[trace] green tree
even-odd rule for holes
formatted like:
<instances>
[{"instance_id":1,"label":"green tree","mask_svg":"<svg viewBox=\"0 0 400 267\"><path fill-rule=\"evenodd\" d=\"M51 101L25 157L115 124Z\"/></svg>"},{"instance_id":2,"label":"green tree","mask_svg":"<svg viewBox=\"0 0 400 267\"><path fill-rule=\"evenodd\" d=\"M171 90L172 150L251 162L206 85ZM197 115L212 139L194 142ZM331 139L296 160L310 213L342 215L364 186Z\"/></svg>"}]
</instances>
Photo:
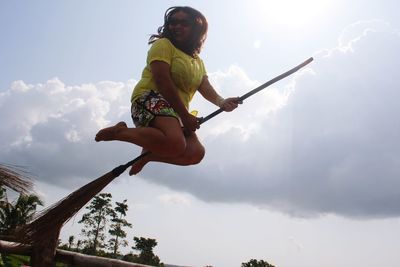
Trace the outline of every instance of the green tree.
<instances>
[{"instance_id":1,"label":"green tree","mask_svg":"<svg viewBox=\"0 0 400 267\"><path fill-rule=\"evenodd\" d=\"M112 255L115 259L119 253L119 249L122 245L122 247L126 247L128 244L127 240L125 240L127 233L122 229L125 227L132 227L132 224L127 221L124 217L126 217L126 213L128 209L127 201L126 199L122 202L116 202L116 206L112 215L113 218L111 219L112 223L110 228L109 233L112 237L109 241L109 246L112 251Z\"/></svg>"},{"instance_id":2,"label":"green tree","mask_svg":"<svg viewBox=\"0 0 400 267\"><path fill-rule=\"evenodd\" d=\"M81 249L82 243L82 240L78 240L76 244L76 249L75 249L78 253Z\"/></svg>"},{"instance_id":3,"label":"green tree","mask_svg":"<svg viewBox=\"0 0 400 267\"><path fill-rule=\"evenodd\" d=\"M75 238L72 234L70 237L69 235L68 244L68 250L71 250L74 243L74 240Z\"/></svg>"},{"instance_id":4,"label":"green tree","mask_svg":"<svg viewBox=\"0 0 400 267\"><path fill-rule=\"evenodd\" d=\"M83 223L84 227L81 231L82 234L87 237L86 243L86 247L84 250L85 253L94 255L98 252L97 250L105 247L104 241L106 237L106 227L110 217L113 213L111 201L112 195L109 193L100 193L94 197L90 204L85 208L90 211L82 215L82 219L77 223Z\"/></svg>"},{"instance_id":5,"label":"green tree","mask_svg":"<svg viewBox=\"0 0 400 267\"><path fill-rule=\"evenodd\" d=\"M37 205L43 205L41 200L35 195L30 195L33 185L26 172L17 166L0 164L0 235L2 239L11 240L12 242L12 231L18 226L25 223L31 219L36 210ZM12 203L8 202L7 192L5 187L11 189L20 194L18 200ZM15 265L4 252L0 254L4 265L7 267Z\"/></svg>"},{"instance_id":6,"label":"green tree","mask_svg":"<svg viewBox=\"0 0 400 267\"><path fill-rule=\"evenodd\" d=\"M12 234L16 227L25 224L32 219L36 211L37 205L43 205L43 203L38 196L31 194L29 195L21 193L18 198L18 199L12 202L9 202L6 189L0 185L0 235L1 239L6 240L12 241ZM2 252L1 256L3 263L6 267L12 266L6 254Z\"/></svg>"},{"instance_id":7,"label":"green tree","mask_svg":"<svg viewBox=\"0 0 400 267\"><path fill-rule=\"evenodd\" d=\"M0 186L0 218L3 218L5 215L5 210L9 204L8 201L6 193L6 189L2 186Z\"/></svg>"},{"instance_id":8,"label":"green tree","mask_svg":"<svg viewBox=\"0 0 400 267\"><path fill-rule=\"evenodd\" d=\"M241 264L241 267L275 267L274 265L270 264L267 262L263 260L260 260L252 259L248 262L244 263Z\"/></svg>"},{"instance_id":9,"label":"green tree","mask_svg":"<svg viewBox=\"0 0 400 267\"><path fill-rule=\"evenodd\" d=\"M10 240L10 236L17 226L23 225L32 219L36 211L38 205L43 205L42 201L37 195L31 194L20 194L17 200L9 203L7 195L5 188L1 187L0 192L0 205L1 209L0 214L0 234L3 239Z\"/></svg>"},{"instance_id":10,"label":"green tree","mask_svg":"<svg viewBox=\"0 0 400 267\"><path fill-rule=\"evenodd\" d=\"M135 255L133 256L135 264L136 263L137 263L155 266L163 266L163 265L160 261L159 257L153 253L153 249L156 245L157 247L157 242L155 239L147 238L139 237L141 238L135 237L134 236L135 246L131 248L140 252L139 255Z\"/></svg>"}]
</instances>

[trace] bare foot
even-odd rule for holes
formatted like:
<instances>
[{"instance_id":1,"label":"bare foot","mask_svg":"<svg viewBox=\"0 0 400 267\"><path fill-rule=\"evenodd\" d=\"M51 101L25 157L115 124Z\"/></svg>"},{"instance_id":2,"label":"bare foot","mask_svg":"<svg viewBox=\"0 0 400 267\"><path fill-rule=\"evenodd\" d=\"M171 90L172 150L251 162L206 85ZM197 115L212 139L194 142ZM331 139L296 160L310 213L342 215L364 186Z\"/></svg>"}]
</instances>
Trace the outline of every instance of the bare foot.
<instances>
[{"instance_id":1,"label":"bare foot","mask_svg":"<svg viewBox=\"0 0 400 267\"><path fill-rule=\"evenodd\" d=\"M121 121L122 122L118 122L116 125L109 127L105 128L101 130L96 134L95 141L99 142L100 141L108 141L115 140L115 135L119 130L123 128L127 128L127 126L125 122Z\"/></svg>"},{"instance_id":2,"label":"bare foot","mask_svg":"<svg viewBox=\"0 0 400 267\"><path fill-rule=\"evenodd\" d=\"M140 172L145 165L149 162L149 160L148 156L146 156L141 159L133 164L132 164L131 168L129 172L129 175L135 175ZM147 153L147 151L143 149L141 154L143 154Z\"/></svg>"}]
</instances>

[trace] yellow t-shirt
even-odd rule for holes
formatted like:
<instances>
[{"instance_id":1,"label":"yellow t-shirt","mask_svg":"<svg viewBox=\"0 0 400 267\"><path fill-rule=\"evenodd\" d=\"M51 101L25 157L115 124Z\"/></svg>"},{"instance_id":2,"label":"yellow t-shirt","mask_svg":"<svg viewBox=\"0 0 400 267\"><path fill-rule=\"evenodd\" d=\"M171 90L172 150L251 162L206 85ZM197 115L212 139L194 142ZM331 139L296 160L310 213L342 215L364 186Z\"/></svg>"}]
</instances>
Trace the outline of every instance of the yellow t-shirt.
<instances>
[{"instance_id":1,"label":"yellow t-shirt","mask_svg":"<svg viewBox=\"0 0 400 267\"><path fill-rule=\"evenodd\" d=\"M131 99L132 102L145 93L151 90L159 91L156 85L150 69L150 64L154 61L163 61L170 65L171 76L174 83L178 90L178 94L184 105L188 108L190 101L200 85L203 78L206 74L206 71L203 62L199 56L192 57L186 54L182 51L178 49L166 38L161 38L154 42L148 52L147 60L147 64L142 73L141 79L134 88Z\"/></svg>"}]
</instances>

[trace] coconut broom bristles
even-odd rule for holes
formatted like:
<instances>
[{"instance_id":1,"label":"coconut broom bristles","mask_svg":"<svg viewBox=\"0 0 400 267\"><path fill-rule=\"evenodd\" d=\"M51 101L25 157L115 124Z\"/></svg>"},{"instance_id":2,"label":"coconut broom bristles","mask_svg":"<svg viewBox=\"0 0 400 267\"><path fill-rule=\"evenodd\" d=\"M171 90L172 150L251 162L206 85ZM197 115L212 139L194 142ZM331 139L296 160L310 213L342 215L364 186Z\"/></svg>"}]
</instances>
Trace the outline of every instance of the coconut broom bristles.
<instances>
[{"instance_id":1,"label":"coconut broom bristles","mask_svg":"<svg viewBox=\"0 0 400 267\"><path fill-rule=\"evenodd\" d=\"M33 190L33 184L27 172L22 169L22 168L18 166L10 165L0 164L0 186L5 186L12 189L17 192L25 194L27 194Z\"/></svg>"},{"instance_id":2,"label":"coconut broom bristles","mask_svg":"<svg viewBox=\"0 0 400 267\"><path fill-rule=\"evenodd\" d=\"M52 235L57 231L83 207L88 202L113 180L125 171L131 165L148 154L145 153L124 165L121 165L93 181L80 188L63 199L44 210L30 223L19 228L16 232L16 241L26 244L37 244L47 240Z\"/></svg>"},{"instance_id":3,"label":"coconut broom bristles","mask_svg":"<svg viewBox=\"0 0 400 267\"><path fill-rule=\"evenodd\" d=\"M53 231L62 227L62 225L75 215L85 204L115 178L112 172L109 172L72 193L65 198L39 213L37 217L30 223L18 229L16 235L16 240L26 244L37 243L44 239L48 238L48 233Z\"/></svg>"}]
</instances>

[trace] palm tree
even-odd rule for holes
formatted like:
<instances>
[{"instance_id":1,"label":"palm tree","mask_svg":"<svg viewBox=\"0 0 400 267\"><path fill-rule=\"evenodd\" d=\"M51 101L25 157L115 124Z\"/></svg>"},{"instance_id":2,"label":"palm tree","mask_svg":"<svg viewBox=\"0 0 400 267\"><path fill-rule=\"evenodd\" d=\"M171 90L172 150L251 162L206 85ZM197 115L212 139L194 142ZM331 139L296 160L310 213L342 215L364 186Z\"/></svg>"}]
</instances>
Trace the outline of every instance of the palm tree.
<instances>
[{"instance_id":1,"label":"palm tree","mask_svg":"<svg viewBox=\"0 0 400 267\"><path fill-rule=\"evenodd\" d=\"M0 235L4 237L11 234L11 231L20 225L25 224L32 219L33 215L36 211L37 205L44 205L37 195L30 194L33 186L31 179L27 176L27 172L20 167L2 164L0 164ZM5 187L12 189L20 194L17 200L11 203L8 199Z\"/></svg>"},{"instance_id":2,"label":"palm tree","mask_svg":"<svg viewBox=\"0 0 400 267\"><path fill-rule=\"evenodd\" d=\"M0 218L4 218L6 216L5 213L6 210L9 204L7 199L6 190L4 187L0 186Z\"/></svg>"},{"instance_id":3,"label":"palm tree","mask_svg":"<svg viewBox=\"0 0 400 267\"><path fill-rule=\"evenodd\" d=\"M31 220L36 210L37 205L44 205L37 195L30 194L28 193L32 190L33 184L30 179L22 169L18 167L0 164L0 236L2 239L11 240L11 232L18 226L26 223ZM20 194L17 200L10 204L5 187L12 189ZM5 253L0 253L4 266L11 266L7 258Z\"/></svg>"},{"instance_id":4,"label":"palm tree","mask_svg":"<svg viewBox=\"0 0 400 267\"><path fill-rule=\"evenodd\" d=\"M1 239L12 241L13 237L12 232L15 230L17 226L22 225L26 223L31 220L36 210L37 205L43 205L41 201L38 196L32 195L20 194L17 200L12 203L8 202L8 200L5 188L0 187L0 235ZM7 267L11 266L11 265L7 257L7 254L2 252L1 257L4 265Z\"/></svg>"},{"instance_id":5,"label":"palm tree","mask_svg":"<svg viewBox=\"0 0 400 267\"><path fill-rule=\"evenodd\" d=\"M17 226L23 225L32 219L36 211L37 205L43 205L43 203L37 195L31 194L30 195L24 194L20 194L17 200L13 202L8 202L7 196L3 188L2 189L3 200L1 201L0 224L0 235L3 237L1 238L10 240L10 236Z\"/></svg>"}]
</instances>

